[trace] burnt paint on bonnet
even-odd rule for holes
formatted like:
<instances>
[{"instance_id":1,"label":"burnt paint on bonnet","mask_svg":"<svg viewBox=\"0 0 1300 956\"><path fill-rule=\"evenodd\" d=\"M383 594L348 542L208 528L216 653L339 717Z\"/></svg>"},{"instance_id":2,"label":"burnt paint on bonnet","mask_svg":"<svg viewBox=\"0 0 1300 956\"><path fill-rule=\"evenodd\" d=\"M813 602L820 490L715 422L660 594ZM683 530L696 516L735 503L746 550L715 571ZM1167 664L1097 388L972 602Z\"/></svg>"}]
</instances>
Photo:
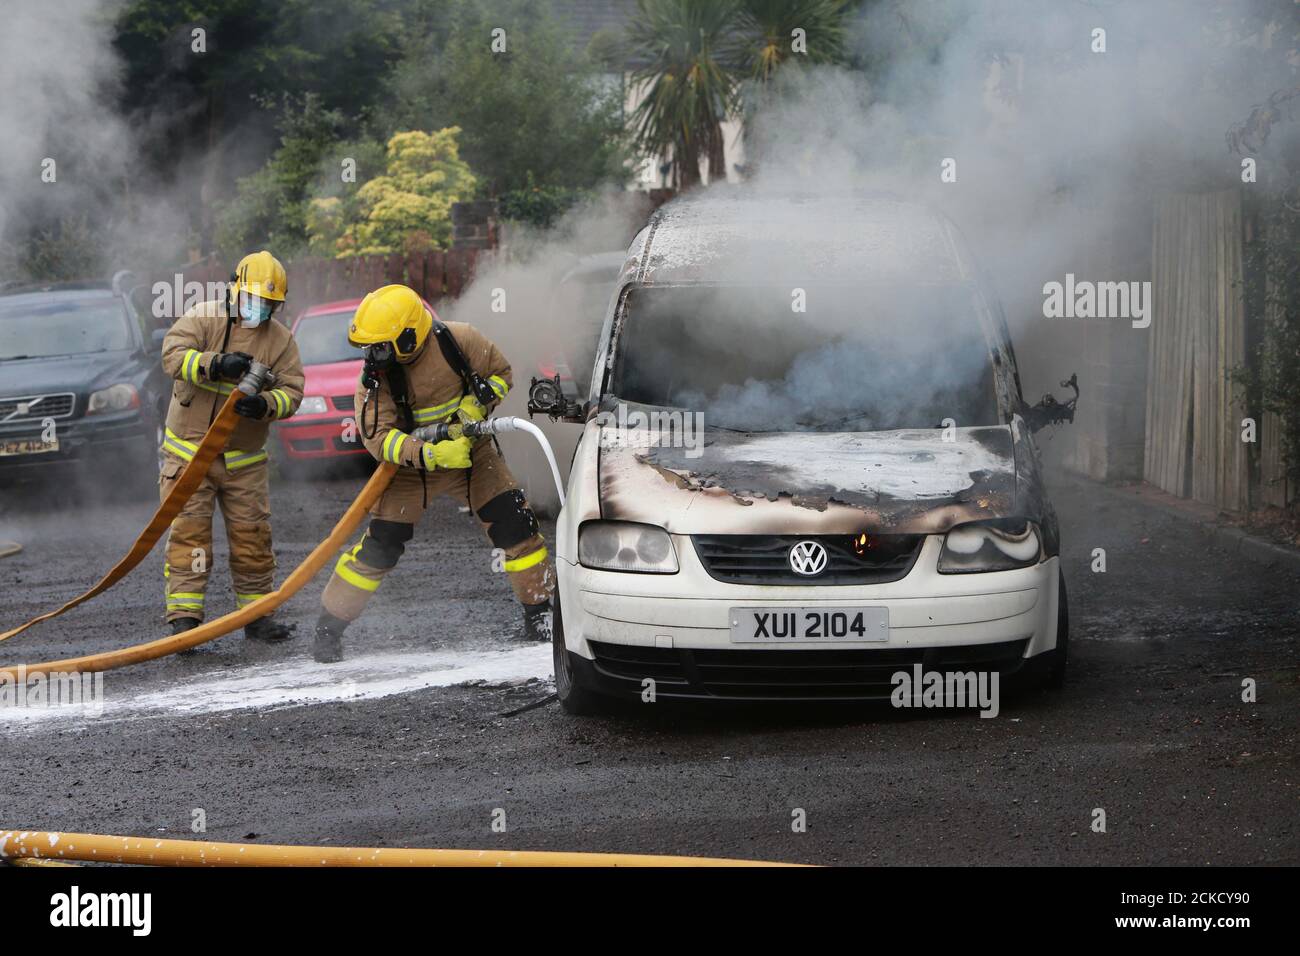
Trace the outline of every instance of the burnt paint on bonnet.
<instances>
[{"instance_id":1,"label":"burnt paint on bonnet","mask_svg":"<svg viewBox=\"0 0 1300 956\"><path fill-rule=\"evenodd\" d=\"M1006 425L959 430L956 449L924 446L941 441L937 431L797 435L707 434L702 456L691 458L681 449L602 446L598 453L598 510L603 518L654 523L674 533L799 534L878 532L942 533L961 523L998 518L1025 518L1041 525L1047 554L1059 553L1056 515L1047 499L1036 444L1018 413L1020 390L1007 330L999 308L980 291L979 310L990 339L999 403ZM801 276L925 275L931 281L968 281L977 273L959 235L946 218L889 198L838 203L812 202L795 218L773 215L769 204L676 202L662 209L633 241L604 325L590 396L593 406L606 398L601 389L615 354L627 292L636 287L727 281L787 269L798 260ZM807 445L777 459L766 444L773 441ZM897 472L905 459L916 488L900 487ZM857 456L827 471L835 450ZM892 481L878 480L892 455ZM791 236L791 222L809 234Z\"/></svg>"},{"instance_id":2,"label":"burnt paint on bonnet","mask_svg":"<svg viewBox=\"0 0 1300 956\"><path fill-rule=\"evenodd\" d=\"M698 457L689 457L684 448L619 446L609 440L601 451L600 494L602 517L658 524L673 533L854 533L862 530L901 533L941 533L959 523L990 518L1025 517L1037 520L1042 508L1042 494L1017 494L1026 482L1016 474L1018 460L1011 427L960 428L954 441L944 442L938 429L862 433L766 434L711 433ZM1025 514L1024 505L1036 501L1036 514Z\"/></svg>"}]
</instances>

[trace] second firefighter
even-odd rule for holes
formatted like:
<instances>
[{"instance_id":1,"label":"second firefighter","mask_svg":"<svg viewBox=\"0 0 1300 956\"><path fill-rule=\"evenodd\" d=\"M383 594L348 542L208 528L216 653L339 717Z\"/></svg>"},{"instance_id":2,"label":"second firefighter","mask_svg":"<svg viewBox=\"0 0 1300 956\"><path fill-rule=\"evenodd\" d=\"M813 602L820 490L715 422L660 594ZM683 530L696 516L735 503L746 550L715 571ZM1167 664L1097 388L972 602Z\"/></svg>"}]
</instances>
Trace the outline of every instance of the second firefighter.
<instances>
[{"instance_id":1,"label":"second firefighter","mask_svg":"<svg viewBox=\"0 0 1300 956\"><path fill-rule=\"evenodd\" d=\"M550 604L554 575L537 520L492 439L464 437L435 442L422 441L411 433L422 427L453 420L480 421L505 397L512 383L511 367L495 344L471 325L438 321L414 289L392 284L367 295L349 327L349 343L366 351L366 367L355 397L358 430L366 447L377 460L399 466L396 475L373 510L370 524L359 542L340 558L322 596L323 609L315 634L314 657L323 663L342 659L342 635L347 625L359 617L387 574L396 566L431 498L445 494L468 504L496 549L500 549L514 594L523 607L525 636L537 640L550 640Z\"/></svg>"}]
</instances>

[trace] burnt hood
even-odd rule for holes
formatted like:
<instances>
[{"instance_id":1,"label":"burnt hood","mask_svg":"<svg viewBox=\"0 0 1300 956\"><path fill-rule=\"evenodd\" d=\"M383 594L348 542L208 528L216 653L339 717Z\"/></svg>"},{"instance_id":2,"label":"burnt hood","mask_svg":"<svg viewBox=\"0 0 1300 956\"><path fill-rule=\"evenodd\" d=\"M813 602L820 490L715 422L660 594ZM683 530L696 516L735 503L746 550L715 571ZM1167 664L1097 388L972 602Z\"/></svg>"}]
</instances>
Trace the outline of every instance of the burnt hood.
<instances>
[{"instance_id":1,"label":"burnt hood","mask_svg":"<svg viewBox=\"0 0 1300 956\"><path fill-rule=\"evenodd\" d=\"M869 531L903 533L939 533L968 520L1016 516L1016 458L1009 426L957 429L954 441L943 441L940 430L904 430L861 433L739 433L705 430L703 448L657 447L608 425L601 433L599 480L602 518L652 523L679 534L720 533L811 534Z\"/></svg>"}]
</instances>

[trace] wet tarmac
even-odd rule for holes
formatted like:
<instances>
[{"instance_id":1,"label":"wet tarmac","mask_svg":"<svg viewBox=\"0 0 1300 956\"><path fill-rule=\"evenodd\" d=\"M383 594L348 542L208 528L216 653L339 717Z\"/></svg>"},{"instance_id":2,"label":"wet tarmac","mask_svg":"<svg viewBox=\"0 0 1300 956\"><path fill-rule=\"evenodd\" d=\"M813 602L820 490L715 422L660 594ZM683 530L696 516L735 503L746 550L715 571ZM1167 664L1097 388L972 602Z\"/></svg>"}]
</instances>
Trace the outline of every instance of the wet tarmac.
<instances>
[{"instance_id":1,"label":"wet tarmac","mask_svg":"<svg viewBox=\"0 0 1300 956\"><path fill-rule=\"evenodd\" d=\"M203 809L210 840L679 853L825 863L1300 864L1300 578L1215 553L1189 525L1059 475L1048 484L1060 516L1073 620L1071 675L1066 689L1007 699L995 720L964 712L903 712L884 707L678 707L661 703L602 718L569 718L551 701L549 650L518 640L519 613L476 522L449 500L436 503L368 613L348 634L348 661L333 668L311 662L307 643L325 573L280 613L300 626L293 642L265 648L232 633L197 652L104 674L102 710L6 708L0 714L0 827L190 836L194 810ZM0 627L18 623L78 593L119 557L152 511L148 497L86 504L84 496L38 488L0 495L0 538L20 541L24 551L0 562ZM86 606L0 645L0 662L32 662L106 650L163 635L161 548L127 580ZM321 480L273 485L273 514L281 578L323 537L362 483L356 471ZM220 531L209 605L218 613L233 606ZM1095 547L1106 550L1106 573L1091 571ZM1241 700L1246 678L1257 682L1256 703ZM1105 832L1093 831L1099 808L1105 812Z\"/></svg>"}]
</instances>

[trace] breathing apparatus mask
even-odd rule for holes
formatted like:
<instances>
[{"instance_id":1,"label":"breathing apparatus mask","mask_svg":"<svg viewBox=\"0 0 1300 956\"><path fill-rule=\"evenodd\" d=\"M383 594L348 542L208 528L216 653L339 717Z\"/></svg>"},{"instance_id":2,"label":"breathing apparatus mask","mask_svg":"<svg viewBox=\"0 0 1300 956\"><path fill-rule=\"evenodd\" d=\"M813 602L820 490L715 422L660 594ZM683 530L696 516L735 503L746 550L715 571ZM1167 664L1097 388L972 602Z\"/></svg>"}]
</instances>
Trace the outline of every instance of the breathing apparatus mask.
<instances>
[{"instance_id":1,"label":"breathing apparatus mask","mask_svg":"<svg viewBox=\"0 0 1300 956\"><path fill-rule=\"evenodd\" d=\"M364 351L364 360L362 378L363 385L368 389L377 388L380 382L380 375L392 369L397 363L397 354L392 342L381 342L367 346Z\"/></svg>"}]
</instances>

